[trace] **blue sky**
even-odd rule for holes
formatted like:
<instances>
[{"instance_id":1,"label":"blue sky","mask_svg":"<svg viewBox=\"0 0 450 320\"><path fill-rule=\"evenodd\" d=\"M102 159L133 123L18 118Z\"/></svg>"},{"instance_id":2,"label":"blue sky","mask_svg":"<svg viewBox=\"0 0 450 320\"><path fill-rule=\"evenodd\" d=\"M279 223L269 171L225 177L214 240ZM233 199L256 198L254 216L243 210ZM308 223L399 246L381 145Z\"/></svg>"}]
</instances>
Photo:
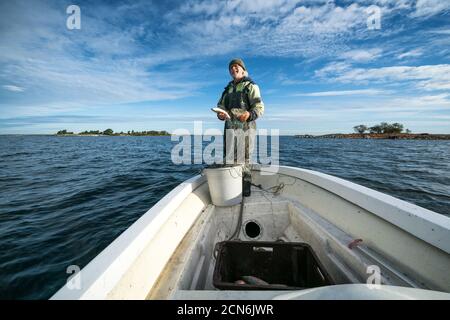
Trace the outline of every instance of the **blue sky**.
<instances>
[{"instance_id":1,"label":"blue sky","mask_svg":"<svg viewBox=\"0 0 450 320\"><path fill-rule=\"evenodd\" d=\"M352 127L359 124L373 125L383 121L402 123L414 132L450 133L450 1L431 0L325 1L270 0L192 1L17 1L0 1L0 133L53 133L62 129L76 131L112 128L116 131L193 129L193 121L203 121L203 128L222 128L222 124L209 109L215 105L230 77L227 68L230 58L243 57L251 76L260 87L266 108L264 116L257 122L259 128L280 129L281 134L315 134L352 131ZM68 30L66 7L77 4L81 10L81 30ZM368 29L367 21L372 12L365 11L374 4L381 10L380 29Z\"/></svg>"}]
</instances>

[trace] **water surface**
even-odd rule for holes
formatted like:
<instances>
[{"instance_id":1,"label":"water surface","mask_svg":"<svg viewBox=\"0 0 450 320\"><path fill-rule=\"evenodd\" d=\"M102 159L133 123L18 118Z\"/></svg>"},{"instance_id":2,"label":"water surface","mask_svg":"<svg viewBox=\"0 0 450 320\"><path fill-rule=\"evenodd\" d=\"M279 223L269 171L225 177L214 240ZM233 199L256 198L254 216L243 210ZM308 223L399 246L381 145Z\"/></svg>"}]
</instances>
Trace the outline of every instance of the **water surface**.
<instances>
[{"instance_id":1,"label":"water surface","mask_svg":"<svg viewBox=\"0 0 450 320\"><path fill-rule=\"evenodd\" d=\"M170 152L175 143L168 137L66 137L44 136L0 136L0 299L47 299L65 283L68 276L65 269L70 265L84 266L153 205L178 184L199 172L201 165L174 165L171 161ZM280 164L315 170L340 177L413 203L445 215L450 215L450 141L300 139L292 137L280 137Z\"/></svg>"}]
</instances>

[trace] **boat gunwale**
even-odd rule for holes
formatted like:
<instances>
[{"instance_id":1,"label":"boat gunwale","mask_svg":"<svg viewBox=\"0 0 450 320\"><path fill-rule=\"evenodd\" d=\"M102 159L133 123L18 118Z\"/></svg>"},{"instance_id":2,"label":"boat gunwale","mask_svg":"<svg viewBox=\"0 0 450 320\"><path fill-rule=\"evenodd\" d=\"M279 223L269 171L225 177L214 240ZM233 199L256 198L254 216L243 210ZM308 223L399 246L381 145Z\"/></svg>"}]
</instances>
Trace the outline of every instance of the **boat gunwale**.
<instances>
[{"instance_id":1,"label":"boat gunwale","mask_svg":"<svg viewBox=\"0 0 450 320\"><path fill-rule=\"evenodd\" d=\"M83 288L79 290L72 290L66 285L59 289L50 299L54 300L63 299L106 299L108 295L117 284L152 239L172 214L190 194L206 182L206 177L197 175L186 180L178 185L156 203L94 258L79 272L70 280L76 283L83 283Z\"/></svg>"}]
</instances>

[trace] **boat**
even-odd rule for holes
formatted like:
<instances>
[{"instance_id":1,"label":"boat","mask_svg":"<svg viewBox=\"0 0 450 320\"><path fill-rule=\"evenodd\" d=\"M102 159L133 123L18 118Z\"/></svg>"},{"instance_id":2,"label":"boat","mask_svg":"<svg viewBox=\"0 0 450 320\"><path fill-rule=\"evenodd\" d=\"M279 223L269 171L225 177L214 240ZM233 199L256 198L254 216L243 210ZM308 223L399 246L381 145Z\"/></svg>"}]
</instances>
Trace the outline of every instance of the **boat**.
<instances>
[{"instance_id":1,"label":"boat","mask_svg":"<svg viewBox=\"0 0 450 320\"><path fill-rule=\"evenodd\" d=\"M251 196L242 198L241 203L227 206L213 205L206 175L201 174L181 183L151 208L70 280L82 284L75 290L66 284L50 299L138 299L205 300L328 299L450 299L450 218L391 196L328 174L296 167L280 166L276 167L253 165ZM270 269L264 273L254 274L249 269L233 276L242 261ZM253 277L253 282L238 280L239 276ZM280 262L283 257L289 261Z\"/></svg>"}]
</instances>

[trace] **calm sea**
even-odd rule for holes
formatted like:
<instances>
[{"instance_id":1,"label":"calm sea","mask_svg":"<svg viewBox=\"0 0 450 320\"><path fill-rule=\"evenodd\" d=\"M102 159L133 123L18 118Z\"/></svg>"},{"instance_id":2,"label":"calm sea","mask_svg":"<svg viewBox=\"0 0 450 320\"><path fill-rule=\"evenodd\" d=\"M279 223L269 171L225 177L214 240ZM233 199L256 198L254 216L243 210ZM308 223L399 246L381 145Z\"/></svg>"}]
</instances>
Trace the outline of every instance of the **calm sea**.
<instances>
[{"instance_id":1,"label":"calm sea","mask_svg":"<svg viewBox=\"0 0 450 320\"><path fill-rule=\"evenodd\" d=\"M47 299L65 283L68 276L66 270L69 265L84 266L119 235L175 186L199 172L201 165L174 165L171 161L171 149L177 143L171 141L169 137L63 137L41 136L0 136L0 299ZM280 164L312 169L340 177L410 202L445 215L450 216L450 141L364 140L300 139L292 137L280 137Z\"/></svg>"}]
</instances>

